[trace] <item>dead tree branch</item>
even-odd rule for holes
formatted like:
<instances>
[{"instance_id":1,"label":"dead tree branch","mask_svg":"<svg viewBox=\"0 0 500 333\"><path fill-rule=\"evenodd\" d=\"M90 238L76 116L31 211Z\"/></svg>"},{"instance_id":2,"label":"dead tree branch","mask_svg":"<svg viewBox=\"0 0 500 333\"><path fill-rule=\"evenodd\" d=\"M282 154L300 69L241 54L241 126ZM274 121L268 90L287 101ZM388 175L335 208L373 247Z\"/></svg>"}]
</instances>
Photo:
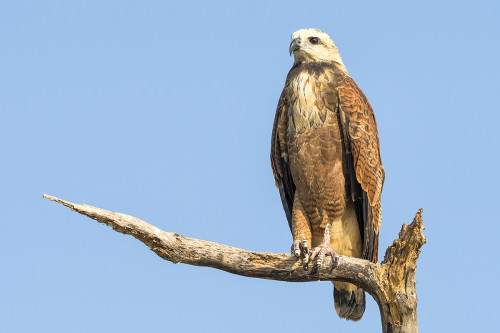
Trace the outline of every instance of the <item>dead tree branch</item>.
<instances>
[{"instance_id":1,"label":"dead tree branch","mask_svg":"<svg viewBox=\"0 0 500 333\"><path fill-rule=\"evenodd\" d=\"M164 231L135 217L86 205L75 204L44 194L44 198L57 202L81 214L112 227L115 231L132 236L146 245L160 257L170 262L212 267L243 276L292 282L321 281L329 280L350 282L364 289L373 296L379 305L384 333L389 332L401 332L408 333L418 332L417 315L417 297L415 289L416 264L421 248L425 242L422 220L422 210L418 211L416 217L409 226L403 225L398 238L387 249L383 263L372 263L366 260L344 256L340 256L337 266L332 270L330 257L325 258L325 266L312 275L310 270L305 270L298 259L285 253L280 254L249 251L212 242L184 237L176 233Z\"/></svg>"}]
</instances>

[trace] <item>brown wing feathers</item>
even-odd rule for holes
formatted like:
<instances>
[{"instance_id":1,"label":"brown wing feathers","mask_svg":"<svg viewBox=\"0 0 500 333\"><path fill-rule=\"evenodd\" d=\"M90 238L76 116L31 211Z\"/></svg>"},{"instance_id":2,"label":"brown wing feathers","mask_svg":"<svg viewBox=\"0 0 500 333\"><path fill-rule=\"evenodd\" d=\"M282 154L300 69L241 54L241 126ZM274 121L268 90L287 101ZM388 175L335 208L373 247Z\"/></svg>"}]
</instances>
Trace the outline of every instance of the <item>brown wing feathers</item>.
<instances>
[{"instance_id":1,"label":"brown wing feathers","mask_svg":"<svg viewBox=\"0 0 500 333\"><path fill-rule=\"evenodd\" d=\"M381 220L380 197L383 185L385 174L381 161L380 154L378 133L373 111L364 94L350 77L346 77L345 82L338 88L341 116L341 121L344 131L344 138L348 147L348 155L352 155L351 184L351 191L356 208L356 213L364 241L363 248L363 257L376 263L378 255L378 236ZM361 191L355 187L357 182L361 185Z\"/></svg>"},{"instance_id":2,"label":"brown wing feathers","mask_svg":"<svg viewBox=\"0 0 500 333\"><path fill-rule=\"evenodd\" d=\"M280 195L285 212L290 228L291 230L293 201L295 192L295 185L292 178L289 164L287 160L282 157L281 145L279 139L279 133L283 122L281 120L282 113L286 110L284 95L283 92L279 100L275 117L272 134L271 151L271 161L276 185L279 189Z\"/></svg>"}]
</instances>

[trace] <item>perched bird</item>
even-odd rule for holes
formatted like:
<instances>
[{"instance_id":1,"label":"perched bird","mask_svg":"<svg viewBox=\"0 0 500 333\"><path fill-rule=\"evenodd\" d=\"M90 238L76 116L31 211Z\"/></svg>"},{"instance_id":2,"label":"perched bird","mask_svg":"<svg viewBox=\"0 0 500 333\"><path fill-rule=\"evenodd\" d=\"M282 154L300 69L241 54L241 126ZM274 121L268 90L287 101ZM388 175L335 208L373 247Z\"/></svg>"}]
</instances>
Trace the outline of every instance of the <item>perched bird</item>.
<instances>
[{"instance_id":1,"label":"perched bird","mask_svg":"<svg viewBox=\"0 0 500 333\"><path fill-rule=\"evenodd\" d=\"M301 29L293 34L289 52L294 55L294 64L289 72L278 104L272 133L271 162L276 183L293 237L292 254L303 259L304 265L313 260L316 268L322 264L325 254L336 260L336 253L377 262L379 229L381 224L381 195L385 174L381 161L377 128L373 111L366 97L349 75L334 42L325 32L315 29ZM340 317L356 321L361 318L365 310L365 290L344 282L334 282L334 298L335 310Z\"/></svg>"}]
</instances>

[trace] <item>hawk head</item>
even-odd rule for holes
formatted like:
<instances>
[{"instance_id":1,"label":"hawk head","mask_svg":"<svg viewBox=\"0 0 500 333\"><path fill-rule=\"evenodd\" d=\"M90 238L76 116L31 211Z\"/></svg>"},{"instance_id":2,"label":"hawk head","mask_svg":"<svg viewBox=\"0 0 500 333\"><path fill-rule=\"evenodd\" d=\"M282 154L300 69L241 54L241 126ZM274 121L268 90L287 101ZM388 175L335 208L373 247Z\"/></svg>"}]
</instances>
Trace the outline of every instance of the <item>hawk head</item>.
<instances>
[{"instance_id":1,"label":"hawk head","mask_svg":"<svg viewBox=\"0 0 500 333\"><path fill-rule=\"evenodd\" d=\"M302 62L336 62L340 64L347 73L347 71L343 63L340 55L332 39L324 32L317 29L308 28L306 29L302 29L297 31L292 34L292 41L289 50L291 55L293 53L295 59L295 63Z\"/></svg>"}]
</instances>

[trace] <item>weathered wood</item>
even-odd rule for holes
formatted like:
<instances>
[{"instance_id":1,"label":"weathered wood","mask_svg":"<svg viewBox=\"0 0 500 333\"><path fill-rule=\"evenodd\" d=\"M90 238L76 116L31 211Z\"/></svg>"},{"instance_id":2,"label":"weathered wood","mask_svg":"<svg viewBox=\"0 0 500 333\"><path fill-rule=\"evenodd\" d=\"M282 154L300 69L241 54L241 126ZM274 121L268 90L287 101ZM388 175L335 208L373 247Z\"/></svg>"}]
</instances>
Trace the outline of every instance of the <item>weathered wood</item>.
<instances>
[{"instance_id":1,"label":"weathered wood","mask_svg":"<svg viewBox=\"0 0 500 333\"><path fill-rule=\"evenodd\" d=\"M366 260L344 256L340 256L337 265L333 270L330 256L325 259L323 267L312 274L310 269L306 271L296 257L283 253L254 252L207 241L189 238L172 232L166 232L136 217L109 211L86 205L74 204L58 198L44 194L44 198L60 203L74 211L112 227L115 231L135 237L162 258L170 262L212 267L243 276L292 282L323 281L343 281L352 283L364 289L373 296L379 305L382 320L383 332L398 332L411 333L418 332L417 315L417 297L415 289L415 280L416 264L421 248L425 242L422 221L422 210L419 210L413 222L407 228L404 224L397 240L387 249L384 261L380 263L372 263Z\"/></svg>"}]
</instances>

